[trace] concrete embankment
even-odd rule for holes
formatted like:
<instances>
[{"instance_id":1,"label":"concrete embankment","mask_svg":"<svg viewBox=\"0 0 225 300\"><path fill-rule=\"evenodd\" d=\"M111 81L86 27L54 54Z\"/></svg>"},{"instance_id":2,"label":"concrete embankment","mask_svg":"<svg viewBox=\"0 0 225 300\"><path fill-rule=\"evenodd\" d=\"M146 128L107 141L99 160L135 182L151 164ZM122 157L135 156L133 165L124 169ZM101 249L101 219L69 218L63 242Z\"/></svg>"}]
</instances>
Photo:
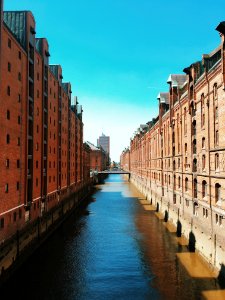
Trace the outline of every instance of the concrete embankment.
<instances>
[{"instance_id":1,"label":"concrete embankment","mask_svg":"<svg viewBox=\"0 0 225 300\"><path fill-rule=\"evenodd\" d=\"M185 243L189 252L195 252L207 263L209 267L214 273L216 277L221 278L224 282L225 274L225 253L222 244L221 244L218 236L214 233L212 229L208 228L204 222L198 215L190 214L186 213L184 206L186 201L181 197L175 202L171 193L163 196L158 192L159 188L151 183L151 186L147 180L143 180L140 176L131 175L131 181L144 196L146 209L155 210L157 217L162 220L169 231L175 233L180 243ZM191 206L190 202L189 206Z\"/></svg>"}]
</instances>

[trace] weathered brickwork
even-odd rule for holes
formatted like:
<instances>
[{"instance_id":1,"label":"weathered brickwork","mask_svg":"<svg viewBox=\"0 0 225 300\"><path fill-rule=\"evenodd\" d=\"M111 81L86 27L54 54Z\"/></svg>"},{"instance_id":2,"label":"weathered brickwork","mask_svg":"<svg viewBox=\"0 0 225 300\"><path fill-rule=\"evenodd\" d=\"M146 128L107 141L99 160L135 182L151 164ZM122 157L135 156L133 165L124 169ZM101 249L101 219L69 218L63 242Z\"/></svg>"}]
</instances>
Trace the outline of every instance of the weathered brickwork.
<instances>
[{"instance_id":1,"label":"weathered brickwork","mask_svg":"<svg viewBox=\"0 0 225 300\"><path fill-rule=\"evenodd\" d=\"M1 129L0 142L0 243L9 238L19 230L43 215L72 193L77 192L86 184L90 184L90 174L87 170L90 166L89 151L83 147L83 133L82 108L79 104L71 105L71 84L62 82L62 69L60 65L49 65L49 46L47 40L43 38L36 38L35 21L31 12L3 12L1 4L0 33L0 125Z\"/></svg>"},{"instance_id":2,"label":"weathered brickwork","mask_svg":"<svg viewBox=\"0 0 225 300\"><path fill-rule=\"evenodd\" d=\"M159 116L137 130L130 143L130 149L125 149L121 156L121 165L124 170L131 171L131 179L140 190L144 193L151 203L155 205L157 210L164 214L164 220L173 222L177 227L177 236L184 235L189 239L189 246L190 250L197 249L215 268L220 269L225 263L225 242L224 237L225 215L225 103L224 52L224 26L222 22L217 29L221 32L222 42L220 46L208 55L203 55L202 60L193 64L189 67L184 69L184 75L170 75L168 79L169 91L165 93L160 93L158 97L159 103Z\"/></svg>"}]
</instances>

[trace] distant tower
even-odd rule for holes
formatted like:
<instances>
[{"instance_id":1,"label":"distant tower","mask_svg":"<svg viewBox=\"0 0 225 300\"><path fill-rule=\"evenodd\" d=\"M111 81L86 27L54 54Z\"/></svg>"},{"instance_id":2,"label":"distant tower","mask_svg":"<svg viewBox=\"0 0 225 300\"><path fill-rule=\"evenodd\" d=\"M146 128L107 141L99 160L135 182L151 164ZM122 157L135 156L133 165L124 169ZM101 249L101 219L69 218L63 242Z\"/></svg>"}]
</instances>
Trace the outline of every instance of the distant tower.
<instances>
[{"instance_id":1,"label":"distant tower","mask_svg":"<svg viewBox=\"0 0 225 300\"><path fill-rule=\"evenodd\" d=\"M97 139L97 145L98 147L102 147L102 148L108 155L109 157L110 155L110 137L105 135L106 134L101 133L103 134Z\"/></svg>"}]
</instances>

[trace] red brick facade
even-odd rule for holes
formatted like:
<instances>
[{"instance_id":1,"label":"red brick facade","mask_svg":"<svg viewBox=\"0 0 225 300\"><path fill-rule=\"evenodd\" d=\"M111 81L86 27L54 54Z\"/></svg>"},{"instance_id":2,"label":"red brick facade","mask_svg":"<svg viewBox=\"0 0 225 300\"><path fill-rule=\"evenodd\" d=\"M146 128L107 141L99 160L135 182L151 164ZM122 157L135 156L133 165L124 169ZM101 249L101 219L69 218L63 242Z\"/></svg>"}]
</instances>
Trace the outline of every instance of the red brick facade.
<instances>
[{"instance_id":1,"label":"red brick facade","mask_svg":"<svg viewBox=\"0 0 225 300\"><path fill-rule=\"evenodd\" d=\"M1 10L0 35L0 123L1 131L0 144L0 242L13 235L16 231L45 213L58 204L61 200L78 190L91 179L87 176L88 160L88 152L83 153L83 133L82 110L81 106L75 105L71 106L71 87L69 83L62 83L62 68L58 65L49 65L49 51L47 39L35 39L35 23L33 15L29 12L4 12L4 18ZM86 163L85 178L83 161L84 155ZM14 33L16 23L19 28Z\"/></svg>"},{"instance_id":2,"label":"red brick facade","mask_svg":"<svg viewBox=\"0 0 225 300\"><path fill-rule=\"evenodd\" d=\"M160 93L158 97L159 103L159 115L145 126L141 126L131 140L130 149L125 150L121 156L121 167L125 170L131 170L131 179L135 184L157 208L172 222L178 227L178 235L184 234L189 240L190 234L195 237L195 248L213 265L219 269L221 264L225 264L225 244L224 240L225 214L225 165L224 161L225 153L225 94L224 90L225 82L224 73L225 51L224 37L225 31L221 24L219 30L222 36L222 44L209 55L204 55L202 60L183 70L187 75L170 75L168 79L169 89L168 93Z\"/></svg>"},{"instance_id":3,"label":"red brick facade","mask_svg":"<svg viewBox=\"0 0 225 300\"><path fill-rule=\"evenodd\" d=\"M108 154L101 148L99 148L93 145L92 143L88 142L87 143L90 148L90 169L92 172L97 171L97 172L106 170L108 165Z\"/></svg>"}]
</instances>

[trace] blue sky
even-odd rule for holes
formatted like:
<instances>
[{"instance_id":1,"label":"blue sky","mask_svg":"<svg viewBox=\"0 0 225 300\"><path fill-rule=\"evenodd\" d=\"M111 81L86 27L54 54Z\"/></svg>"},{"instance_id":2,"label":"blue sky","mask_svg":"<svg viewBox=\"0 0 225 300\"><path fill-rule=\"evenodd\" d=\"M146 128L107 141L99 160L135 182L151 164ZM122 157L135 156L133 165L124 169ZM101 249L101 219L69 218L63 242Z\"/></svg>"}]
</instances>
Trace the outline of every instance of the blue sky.
<instances>
[{"instance_id":1,"label":"blue sky","mask_svg":"<svg viewBox=\"0 0 225 300\"><path fill-rule=\"evenodd\" d=\"M170 73L182 73L183 68L200 59L203 53L209 53L220 44L219 34L214 30L219 22L225 20L225 0L203 0L196 1L160 0L156 1L146 0L75 0L59 1L47 0L5 0L4 10L31 10L35 16L37 37L46 37L49 41L51 57L49 61L53 64L62 64L64 80L72 83L73 96L77 95L84 110L84 139L96 144L97 137L103 132L111 137L111 159L118 161L121 151L127 146L133 133L141 123L145 123L158 114L157 97L158 92L168 91L166 81Z\"/></svg>"}]
</instances>

